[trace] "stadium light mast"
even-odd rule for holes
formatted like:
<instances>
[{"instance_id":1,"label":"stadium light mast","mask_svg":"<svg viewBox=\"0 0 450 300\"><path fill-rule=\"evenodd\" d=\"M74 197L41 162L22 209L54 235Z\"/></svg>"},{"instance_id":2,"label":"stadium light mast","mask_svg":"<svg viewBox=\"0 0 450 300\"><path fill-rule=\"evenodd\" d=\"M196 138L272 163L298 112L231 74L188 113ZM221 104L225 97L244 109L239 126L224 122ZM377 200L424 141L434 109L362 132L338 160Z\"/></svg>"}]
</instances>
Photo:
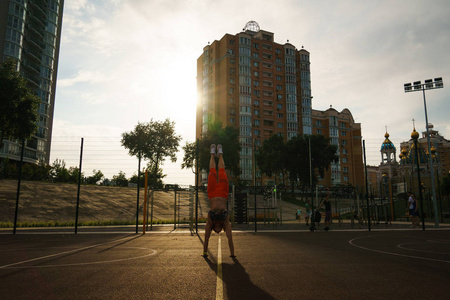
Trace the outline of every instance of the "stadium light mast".
<instances>
[{"instance_id":1,"label":"stadium light mast","mask_svg":"<svg viewBox=\"0 0 450 300\"><path fill-rule=\"evenodd\" d=\"M426 128L428 148L429 160L429 164L431 177L432 193L432 197L434 209L435 223L435 227L439 227L439 221L437 204L434 177L431 147L429 128L426 103L425 90L443 88L443 82L442 77L438 77L433 79L435 80L429 79L425 80L425 83L422 84L421 81L416 81L412 83L414 84L408 83L404 84L405 93L411 92L422 91L423 93L424 108L425 114Z\"/></svg>"}]
</instances>

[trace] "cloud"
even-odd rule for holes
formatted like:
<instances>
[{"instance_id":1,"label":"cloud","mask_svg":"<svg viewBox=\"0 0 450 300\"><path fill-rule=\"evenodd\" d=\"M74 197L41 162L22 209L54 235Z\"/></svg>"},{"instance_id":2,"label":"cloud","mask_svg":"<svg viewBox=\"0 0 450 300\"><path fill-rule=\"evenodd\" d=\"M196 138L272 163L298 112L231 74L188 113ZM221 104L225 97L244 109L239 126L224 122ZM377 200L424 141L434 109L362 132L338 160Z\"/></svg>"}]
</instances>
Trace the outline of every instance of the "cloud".
<instances>
[{"instance_id":1,"label":"cloud","mask_svg":"<svg viewBox=\"0 0 450 300\"><path fill-rule=\"evenodd\" d=\"M418 128L424 128L425 122L421 93L403 93L403 83L437 77L450 78L450 57L447 53L450 46L450 4L445 0L433 1L433 5L420 1L271 1L251 0L244 2L227 0L211 1L190 0L156 1L139 0L91 1L84 0L66 2L58 77L54 133L60 125L67 134L74 131L103 134L110 128L117 128L116 134L132 129L138 121L161 120L170 117L186 140L192 141L195 136L196 76L196 61L206 43L221 39L225 33L235 34L241 31L247 21L256 20L263 30L273 32L278 43L290 42L311 52L311 65L313 109L327 109L331 103L338 111L348 107L357 122L361 122L363 135L371 149L369 160L380 161L379 147L383 141L386 125L394 142L408 139L412 128L411 118L415 118ZM430 120L443 135L450 137L448 117L450 91L445 89L427 92ZM82 122L87 128L71 128L78 122Z\"/></svg>"}]
</instances>

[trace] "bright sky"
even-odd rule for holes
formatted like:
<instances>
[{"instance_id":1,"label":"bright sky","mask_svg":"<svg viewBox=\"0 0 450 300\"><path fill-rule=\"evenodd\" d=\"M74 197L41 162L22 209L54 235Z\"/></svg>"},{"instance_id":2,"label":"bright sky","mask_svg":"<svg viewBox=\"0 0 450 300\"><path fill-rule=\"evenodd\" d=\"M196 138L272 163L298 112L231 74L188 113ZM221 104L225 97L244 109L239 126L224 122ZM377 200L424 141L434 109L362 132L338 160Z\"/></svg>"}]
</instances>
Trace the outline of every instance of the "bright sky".
<instances>
[{"instance_id":1,"label":"bright sky","mask_svg":"<svg viewBox=\"0 0 450 300\"><path fill-rule=\"evenodd\" d=\"M90 177L93 169L100 170L110 179L121 170L130 178L137 170L137 159L129 156L120 143L121 133L133 130L137 123L169 118L176 123L176 132L184 137L181 145L195 140L196 86L196 61L208 43L222 38L225 33L238 34L249 20L257 21L261 29L275 33L275 42L283 44L288 40L298 48L304 47L311 53L312 109L325 110L332 106L339 111L348 108L357 122L361 123L363 137L365 141L368 164L377 165L381 162L380 146L384 140L385 126L398 150L402 141L410 140L414 119L418 132L425 131L425 115L422 92L404 94L403 83L443 76L444 88L426 92L429 122L446 138L450 139L450 65L450 2L446 0L421 1L417 0L340 1L228 0L205 1L195 0L78 0L65 2L54 119L51 161L62 158L68 166L79 166L81 136L84 137L83 172ZM194 176L190 170L181 170L183 154L181 146L177 163L164 162L163 169L166 175L164 183L194 184Z\"/></svg>"}]
</instances>

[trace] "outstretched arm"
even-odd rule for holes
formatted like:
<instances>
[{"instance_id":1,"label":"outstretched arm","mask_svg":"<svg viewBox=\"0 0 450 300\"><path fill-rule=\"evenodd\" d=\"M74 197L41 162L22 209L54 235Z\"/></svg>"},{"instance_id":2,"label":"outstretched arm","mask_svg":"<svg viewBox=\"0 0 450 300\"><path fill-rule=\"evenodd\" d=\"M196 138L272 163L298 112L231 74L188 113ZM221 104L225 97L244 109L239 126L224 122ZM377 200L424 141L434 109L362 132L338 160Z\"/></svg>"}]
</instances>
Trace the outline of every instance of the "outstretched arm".
<instances>
[{"instance_id":1,"label":"outstretched arm","mask_svg":"<svg viewBox=\"0 0 450 300\"><path fill-rule=\"evenodd\" d=\"M230 249L230 256L234 258L235 257L236 257L234 253L234 246L232 238L232 233L231 224L229 220L229 218L228 216L226 220L224 223L224 227L223 227L226 234L228 240L228 244Z\"/></svg>"},{"instance_id":2,"label":"outstretched arm","mask_svg":"<svg viewBox=\"0 0 450 300\"><path fill-rule=\"evenodd\" d=\"M208 249L208 245L211 234L212 228L212 221L211 221L209 216L208 216L205 228L205 238L203 252L202 256L207 257L208 255L207 253Z\"/></svg>"}]
</instances>

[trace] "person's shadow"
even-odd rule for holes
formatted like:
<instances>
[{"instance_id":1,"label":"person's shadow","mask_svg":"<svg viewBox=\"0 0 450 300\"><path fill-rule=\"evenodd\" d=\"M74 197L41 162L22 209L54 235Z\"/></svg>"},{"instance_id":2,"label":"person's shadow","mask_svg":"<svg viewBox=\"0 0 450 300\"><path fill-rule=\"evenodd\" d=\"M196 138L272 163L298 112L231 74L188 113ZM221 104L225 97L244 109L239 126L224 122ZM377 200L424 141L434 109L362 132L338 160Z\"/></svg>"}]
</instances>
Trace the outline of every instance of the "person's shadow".
<instances>
[{"instance_id":1,"label":"person's shadow","mask_svg":"<svg viewBox=\"0 0 450 300\"><path fill-rule=\"evenodd\" d=\"M254 284L251 280L244 267L240 263L237 258L233 258L233 264L226 263L222 263L222 276L223 282L228 299L259 299L257 300L265 299L270 300L275 298ZM205 259L212 271L217 274L217 263L210 260L208 256Z\"/></svg>"}]
</instances>

